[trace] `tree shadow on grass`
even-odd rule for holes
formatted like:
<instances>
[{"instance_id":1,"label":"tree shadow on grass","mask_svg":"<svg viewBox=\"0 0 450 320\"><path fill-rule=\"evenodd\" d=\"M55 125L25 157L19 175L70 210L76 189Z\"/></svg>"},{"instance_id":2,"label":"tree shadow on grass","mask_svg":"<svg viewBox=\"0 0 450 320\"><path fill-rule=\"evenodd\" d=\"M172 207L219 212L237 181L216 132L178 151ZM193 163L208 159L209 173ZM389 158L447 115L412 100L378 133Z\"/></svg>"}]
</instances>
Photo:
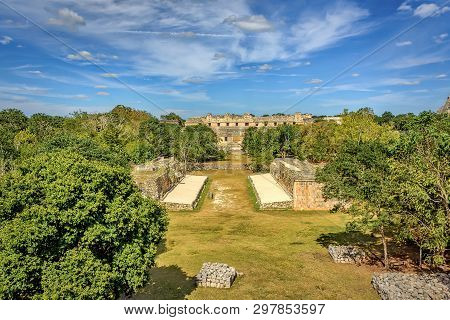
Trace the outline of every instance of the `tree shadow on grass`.
<instances>
[{"instance_id":1,"label":"tree shadow on grass","mask_svg":"<svg viewBox=\"0 0 450 320\"><path fill-rule=\"evenodd\" d=\"M372 247L377 245L377 239L373 236L356 231L350 232L344 232L321 234L315 241L326 248L330 245L337 245L341 246L348 245L358 246L366 248L367 247Z\"/></svg>"},{"instance_id":2,"label":"tree shadow on grass","mask_svg":"<svg viewBox=\"0 0 450 320\"><path fill-rule=\"evenodd\" d=\"M181 268L176 265L156 267L149 270L150 278L148 284L139 290L130 298L134 300L184 300L196 287L194 278L188 276Z\"/></svg>"},{"instance_id":3,"label":"tree shadow on grass","mask_svg":"<svg viewBox=\"0 0 450 320\"><path fill-rule=\"evenodd\" d=\"M326 248L331 245L338 246L356 246L361 248L365 251L372 263L380 263L381 259L382 247L378 239L374 236L357 231L346 231L344 232L321 234L316 240L317 243Z\"/></svg>"}]
</instances>

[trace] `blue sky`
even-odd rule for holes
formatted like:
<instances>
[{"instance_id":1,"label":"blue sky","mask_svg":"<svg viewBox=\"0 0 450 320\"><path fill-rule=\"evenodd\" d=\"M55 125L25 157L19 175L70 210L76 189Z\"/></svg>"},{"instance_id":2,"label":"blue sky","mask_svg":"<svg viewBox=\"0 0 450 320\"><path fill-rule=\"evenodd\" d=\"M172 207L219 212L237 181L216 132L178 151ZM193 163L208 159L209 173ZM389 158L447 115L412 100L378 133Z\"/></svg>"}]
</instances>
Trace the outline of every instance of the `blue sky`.
<instances>
[{"instance_id":1,"label":"blue sky","mask_svg":"<svg viewBox=\"0 0 450 320\"><path fill-rule=\"evenodd\" d=\"M259 1L229 0L225 1L89 0L68 1L54 0L0 0L0 108L18 107L28 114L40 112L58 115L66 115L78 110L93 112L107 111L119 103L159 115L165 112L175 112L185 117L207 113L255 113L298 112L333 115L346 108L353 110L363 107L371 107L378 113L388 110L394 113L417 112L439 108L450 93L450 1L396 1L392 0L350 1ZM419 24L331 82L327 82L354 63L421 19ZM18 12L6 7L3 2Z\"/></svg>"}]
</instances>

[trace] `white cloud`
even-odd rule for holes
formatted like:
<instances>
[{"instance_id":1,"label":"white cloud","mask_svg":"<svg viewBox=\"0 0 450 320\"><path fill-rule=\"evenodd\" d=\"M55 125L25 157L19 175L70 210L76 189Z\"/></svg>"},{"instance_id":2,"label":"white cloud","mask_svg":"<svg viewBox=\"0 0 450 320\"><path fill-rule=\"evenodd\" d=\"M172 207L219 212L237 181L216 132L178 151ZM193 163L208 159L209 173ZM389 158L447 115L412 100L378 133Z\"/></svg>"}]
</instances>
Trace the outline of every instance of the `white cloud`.
<instances>
[{"instance_id":1,"label":"white cloud","mask_svg":"<svg viewBox=\"0 0 450 320\"><path fill-rule=\"evenodd\" d=\"M361 75L358 73L352 73L352 77L358 77Z\"/></svg>"},{"instance_id":2,"label":"white cloud","mask_svg":"<svg viewBox=\"0 0 450 320\"><path fill-rule=\"evenodd\" d=\"M323 80L315 78L316 79L312 79L310 80L305 82L305 83L310 84L319 84L323 82Z\"/></svg>"},{"instance_id":3,"label":"white cloud","mask_svg":"<svg viewBox=\"0 0 450 320\"><path fill-rule=\"evenodd\" d=\"M389 62L386 67L390 69L401 69L420 66L425 65L444 62L450 60L450 57L438 53L429 54L418 56L407 56L396 59Z\"/></svg>"},{"instance_id":4,"label":"white cloud","mask_svg":"<svg viewBox=\"0 0 450 320\"><path fill-rule=\"evenodd\" d=\"M76 12L70 9L66 8L63 8L57 11L57 18L52 18L48 19L48 23L51 25L64 26L66 26L72 29L76 29L77 27L86 25L84 18L81 16Z\"/></svg>"},{"instance_id":5,"label":"white cloud","mask_svg":"<svg viewBox=\"0 0 450 320\"><path fill-rule=\"evenodd\" d=\"M397 9L399 11L411 11L412 9L411 5L408 3L411 1L406 1L402 3Z\"/></svg>"},{"instance_id":6,"label":"white cloud","mask_svg":"<svg viewBox=\"0 0 450 320\"><path fill-rule=\"evenodd\" d=\"M109 88L105 85L97 85L93 87L99 89L104 89Z\"/></svg>"},{"instance_id":7,"label":"white cloud","mask_svg":"<svg viewBox=\"0 0 450 320\"><path fill-rule=\"evenodd\" d=\"M413 15L422 18L424 18L432 16L437 16L445 13L449 11L450 11L450 8L446 6L441 8L437 4L433 3L424 3L420 5L419 5L414 11Z\"/></svg>"},{"instance_id":8,"label":"white cloud","mask_svg":"<svg viewBox=\"0 0 450 320\"><path fill-rule=\"evenodd\" d=\"M212 59L214 60L218 60L223 59L226 57L224 53L215 53Z\"/></svg>"},{"instance_id":9,"label":"white cloud","mask_svg":"<svg viewBox=\"0 0 450 320\"><path fill-rule=\"evenodd\" d=\"M442 79L447 77L447 74L440 74L435 77L438 79Z\"/></svg>"},{"instance_id":10,"label":"white cloud","mask_svg":"<svg viewBox=\"0 0 450 320\"><path fill-rule=\"evenodd\" d=\"M259 66L258 67L257 71L260 72L266 72L272 69L272 65L268 64L263 64Z\"/></svg>"},{"instance_id":11,"label":"white cloud","mask_svg":"<svg viewBox=\"0 0 450 320\"><path fill-rule=\"evenodd\" d=\"M434 41L439 44L444 42L447 37L448 37L448 33L443 33L441 34L433 37Z\"/></svg>"},{"instance_id":12,"label":"white cloud","mask_svg":"<svg viewBox=\"0 0 450 320\"><path fill-rule=\"evenodd\" d=\"M100 91L96 93L98 95L103 96L107 96L111 95L107 92L103 91Z\"/></svg>"},{"instance_id":13,"label":"white cloud","mask_svg":"<svg viewBox=\"0 0 450 320\"><path fill-rule=\"evenodd\" d=\"M26 71L30 74L40 75L43 73L41 71L37 70L28 70L30 71Z\"/></svg>"},{"instance_id":14,"label":"white cloud","mask_svg":"<svg viewBox=\"0 0 450 320\"><path fill-rule=\"evenodd\" d=\"M300 18L299 23L292 25L291 30L293 37L290 42L297 47L297 53L304 54L320 50L334 45L343 39L361 34L366 32L368 27L360 22L369 16L368 10L363 9L352 3L338 2L335 6L326 8L322 13L306 13Z\"/></svg>"},{"instance_id":15,"label":"white cloud","mask_svg":"<svg viewBox=\"0 0 450 320\"><path fill-rule=\"evenodd\" d=\"M234 15L225 18L223 22L233 25L242 30L248 32L264 32L271 31L273 28L272 24L262 15L254 15L242 17L238 17Z\"/></svg>"},{"instance_id":16,"label":"white cloud","mask_svg":"<svg viewBox=\"0 0 450 320\"><path fill-rule=\"evenodd\" d=\"M412 45L413 42L408 40L406 41L396 42L396 46L400 47Z\"/></svg>"},{"instance_id":17,"label":"white cloud","mask_svg":"<svg viewBox=\"0 0 450 320\"><path fill-rule=\"evenodd\" d=\"M8 36L3 36L0 41L0 42L2 45L6 45L12 42L13 40L14 39Z\"/></svg>"},{"instance_id":18,"label":"white cloud","mask_svg":"<svg viewBox=\"0 0 450 320\"><path fill-rule=\"evenodd\" d=\"M102 77L111 78L117 78L118 76L118 74L114 73L105 73L101 74Z\"/></svg>"},{"instance_id":19,"label":"white cloud","mask_svg":"<svg viewBox=\"0 0 450 320\"><path fill-rule=\"evenodd\" d=\"M386 79L379 82L378 85L381 86L413 86L418 85L421 83L420 80L414 79L393 78L392 78L388 79Z\"/></svg>"},{"instance_id":20,"label":"white cloud","mask_svg":"<svg viewBox=\"0 0 450 320\"><path fill-rule=\"evenodd\" d=\"M70 54L65 58L72 60L95 60L91 53L87 51L81 51L78 53L74 54Z\"/></svg>"}]
</instances>

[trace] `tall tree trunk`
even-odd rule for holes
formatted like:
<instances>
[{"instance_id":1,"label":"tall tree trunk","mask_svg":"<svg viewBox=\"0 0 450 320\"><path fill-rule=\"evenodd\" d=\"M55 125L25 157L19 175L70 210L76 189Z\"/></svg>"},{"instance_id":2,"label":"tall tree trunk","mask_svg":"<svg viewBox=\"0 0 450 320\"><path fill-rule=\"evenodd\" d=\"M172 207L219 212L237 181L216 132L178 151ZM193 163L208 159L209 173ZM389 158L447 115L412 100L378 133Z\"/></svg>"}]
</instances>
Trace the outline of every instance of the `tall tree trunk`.
<instances>
[{"instance_id":1,"label":"tall tree trunk","mask_svg":"<svg viewBox=\"0 0 450 320\"><path fill-rule=\"evenodd\" d=\"M389 269L389 261L388 257L387 242L384 231L384 227L382 226L380 231L381 231L382 240L384 253L384 265L385 269Z\"/></svg>"},{"instance_id":2,"label":"tall tree trunk","mask_svg":"<svg viewBox=\"0 0 450 320\"><path fill-rule=\"evenodd\" d=\"M419 267L422 268L422 255L423 249L422 251L422 246L420 246L419 249Z\"/></svg>"}]
</instances>

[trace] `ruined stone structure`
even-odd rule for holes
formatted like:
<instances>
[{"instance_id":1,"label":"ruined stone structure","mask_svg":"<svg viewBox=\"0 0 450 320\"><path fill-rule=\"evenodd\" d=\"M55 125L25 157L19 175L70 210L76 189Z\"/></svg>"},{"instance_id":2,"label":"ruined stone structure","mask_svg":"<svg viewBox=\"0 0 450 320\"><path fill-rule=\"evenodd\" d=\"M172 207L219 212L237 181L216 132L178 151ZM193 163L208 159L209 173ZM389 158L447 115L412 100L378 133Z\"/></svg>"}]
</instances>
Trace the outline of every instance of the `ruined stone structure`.
<instances>
[{"instance_id":1,"label":"ruined stone structure","mask_svg":"<svg viewBox=\"0 0 450 320\"><path fill-rule=\"evenodd\" d=\"M450 97L448 97L447 100L443 106L436 111L439 113L441 113L450 115Z\"/></svg>"},{"instance_id":2,"label":"ruined stone structure","mask_svg":"<svg viewBox=\"0 0 450 320\"><path fill-rule=\"evenodd\" d=\"M433 273L411 274L396 272L387 272L385 273L375 273L372 278L372 284L375 289L383 300L450 300L450 274L442 273Z\"/></svg>"},{"instance_id":3,"label":"ruined stone structure","mask_svg":"<svg viewBox=\"0 0 450 320\"><path fill-rule=\"evenodd\" d=\"M322 194L322 185L315 181L315 173L318 166L306 161L301 161L291 158L277 158L270 164L270 173L289 195L291 195L293 199L293 210L330 210L336 203L335 201L325 200Z\"/></svg>"},{"instance_id":4,"label":"ruined stone structure","mask_svg":"<svg viewBox=\"0 0 450 320\"><path fill-rule=\"evenodd\" d=\"M194 117L187 120L185 124L187 126L201 124L207 125L214 130L219 138L220 144L223 147L233 151L240 151L245 132L248 128L255 127L274 127L285 124L298 125L313 121L312 115L308 114L296 113L292 115L283 115L263 116L259 117L246 113L242 115L227 114L223 115L215 115L209 114L203 117Z\"/></svg>"},{"instance_id":5,"label":"ruined stone structure","mask_svg":"<svg viewBox=\"0 0 450 320\"><path fill-rule=\"evenodd\" d=\"M363 262L366 256L364 250L358 247L354 246L338 246L330 245L328 247L328 251L334 262L339 263L355 263L359 264L359 263Z\"/></svg>"},{"instance_id":6,"label":"ruined stone structure","mask_svg":"<svg viewBox=\"0 0 450 320\"><path fill-rule=\"evenodd\" d=\"M159 158L143 165L138 165L133 168L132 173L134 180L139 188L145 196L157 200L162 200L169 191L182 180L185 175L182 164L173 158Z\"/></svg>"},{"instance_id":7,"label":"ruined stone structure","mask_svg":"<svg viewBox=\"0 0 450 320\"><path fill-rule=\"evenodd\" d=\"M220 263L212 263L208 262L204 263L200 271L195 278L197 286L207 287L222 288L230 288L237 276L235 268L231 267L226 264Z\"/></svg>"}]
</instances>

